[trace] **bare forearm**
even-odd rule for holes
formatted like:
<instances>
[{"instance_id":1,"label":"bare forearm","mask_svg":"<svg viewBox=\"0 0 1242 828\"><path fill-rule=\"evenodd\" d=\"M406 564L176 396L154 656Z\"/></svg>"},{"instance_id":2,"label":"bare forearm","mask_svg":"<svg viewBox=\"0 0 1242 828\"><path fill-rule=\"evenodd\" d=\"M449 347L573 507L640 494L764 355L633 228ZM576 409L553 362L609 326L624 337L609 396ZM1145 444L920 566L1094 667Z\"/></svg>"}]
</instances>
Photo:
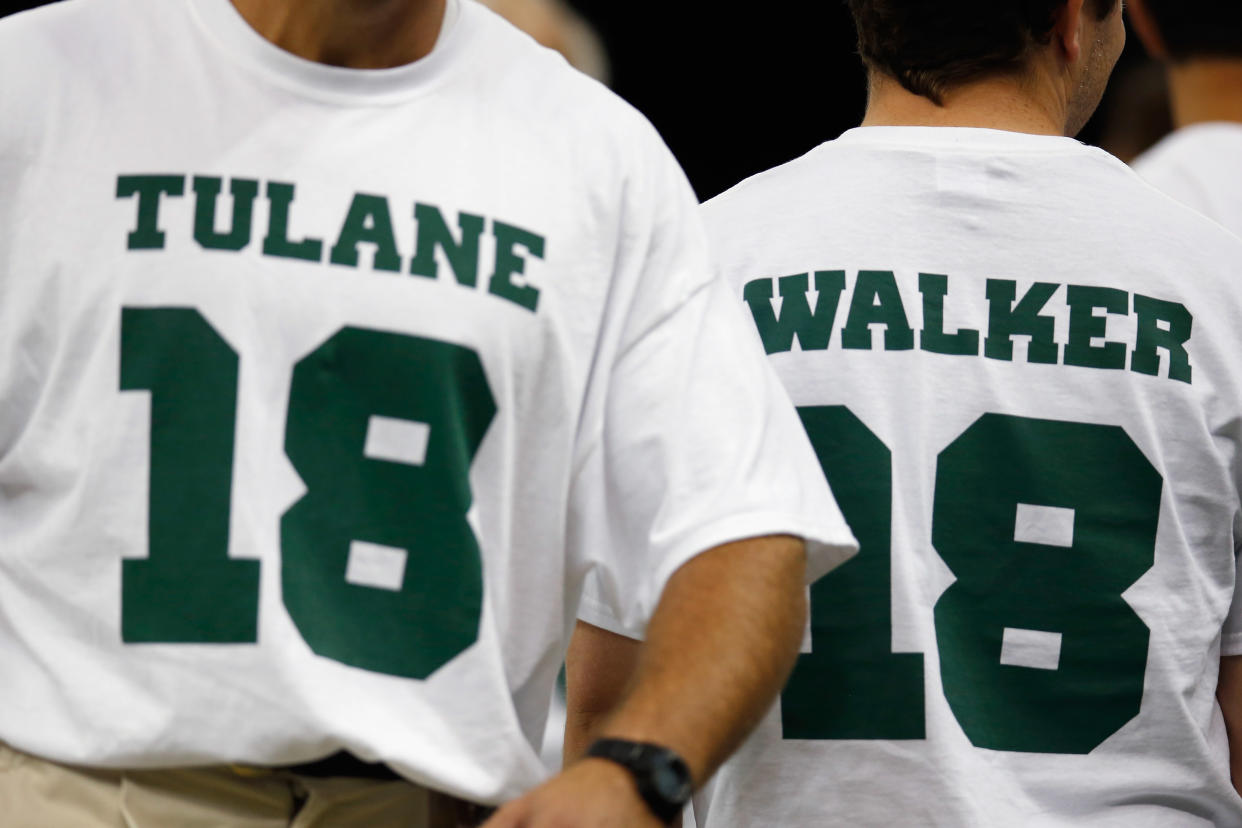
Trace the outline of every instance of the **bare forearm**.
<instances>
[{"instance_id":1,"label":"bare forearm","mask_svg":"<svg viewBox=\"0 0 1242 828\"><path fill-rule=\"evenodd\" d=\"M567 692L566 703L566 722L563 746L563 759L566 767L581 758L608 718L620 705L637 669L640 642L579 621L572 636L566 659Z\"/></svg>"},{"instance_id":2,"label":"bare forearm","mask_svg":"<svg viewBox=\"0 0 1242 828\"><path fill-rule=\"evenodd\" d=\"M740 743L766 712L791 670L799 648L806 615L804 545L799 539L769 536L714 548L687 563L670 580L648 628L647 639L639 652L635 675L619 707L604 723L598 735L657 743L675 750L687 761L696 784L702 784Z\"/></svg>"},{"instance_id":3,"label":"bare forearm","mask_svg":"<svg viewBox=\"0 0 1242 828\"><path fill-rule=\"evenodd\" d=\"M1231 774L1234 786L1242 794L1242 656L1232 656L1222 658L1217 694L1226 725L1229 745Z\"/></svg>"}]
</instances>

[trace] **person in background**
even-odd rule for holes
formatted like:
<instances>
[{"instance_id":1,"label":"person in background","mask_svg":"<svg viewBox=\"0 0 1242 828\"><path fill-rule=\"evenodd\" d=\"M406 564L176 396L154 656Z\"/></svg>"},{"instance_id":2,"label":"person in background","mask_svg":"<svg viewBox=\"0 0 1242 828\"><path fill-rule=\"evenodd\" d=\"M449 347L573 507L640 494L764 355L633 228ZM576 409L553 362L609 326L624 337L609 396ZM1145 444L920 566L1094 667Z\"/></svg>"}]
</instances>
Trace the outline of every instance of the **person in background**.
<instances>
[{"instance_id":1,"label":"person in background","mask_svg":"<svg viewBox=\"0 0 1242 828\"><path fill-rule=\"evenodd\" d=\"M1242 3L1217 0L1132 0L1126 4L1135 30L1151 55L1165 63L1176 132L1134 162L1135 169L1153 185L1242 235Z\"/></svg>"}]
</instances>

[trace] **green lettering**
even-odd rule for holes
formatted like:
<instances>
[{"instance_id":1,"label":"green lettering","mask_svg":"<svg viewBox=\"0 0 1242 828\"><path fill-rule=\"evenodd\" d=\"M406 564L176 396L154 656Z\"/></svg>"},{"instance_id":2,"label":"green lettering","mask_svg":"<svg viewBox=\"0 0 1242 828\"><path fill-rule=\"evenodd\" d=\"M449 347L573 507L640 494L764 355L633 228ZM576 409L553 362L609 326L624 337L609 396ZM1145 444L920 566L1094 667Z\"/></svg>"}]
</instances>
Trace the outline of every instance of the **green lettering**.
<instances>
[{"instance_id":1,"label":"green lettering","mask_svg":"<svg viewBox=\"0 0 1242 828\"><path fill-rule=\"evenodd\" d=\"M173 307L141 308L122 308L120 335L120 391L148 391L150 420L147 521L148 558L120 560L121 640L127 643L150 642L239 643L256 642L261 561L227 558L232 495L240 356L196 309Z\"/></svg>"},{"instance_id":2,"label":"green lettering","mask_svg":"<svg viewBox=\"0 0 1242 828\"><path fill-rule=\"evenodd\" d=\"M194 176L193 187L196 197L194 227L194 236L199 245L206 249L238 251L244 249L251 241L253 207L259 188L258 181L243 179L231 179L230 188L233 204L231 229L226 233L216 231L217 202L222 188L222 179L214 177Z\"/></svg>"},{"instance_id":3,"label":"green lettering","mask_svg":"<svg viewBox=\"0 0 1242 828\"><path fill-rule=\"evenodd\" d=\"M1031 336L1028 348L1028 361L1033 363L1054 364L1058 362L1060 346L1054 341L1055 321L1053 317L1040 315L1039 312L1060 286L1052 283L1035 283L1015 307L1016 283L1010 280L988 279L986 293L989 304L989 331L985 340L984 353L986 358L1009 361L1013 359L1013 335Z\"/></svg>"},{"instance_id":4,"label":"green lettering","mask_svg":"<svg viewBox=\"0 0 1242 828\"><path fill-rule=\"evenodd\" d=\"M417 224L417 243L415 255L411 262L410 269L411 274L433 278L438 278L438 266L435 254L437 248L442 250L459 284L473 288L477 283L480 238L485 224L484 217L459 212L458 223L461 233L461 240L457 241L439 209L433 205L415 204L414 213Z\"/></svg>"},{"instance_id":5,"label":"green lettering","mask_svg":"<svg viewBox=\"0 0 1242 828\"><path fill-rule=\"evenodd\" d=\"M979 331L963 329L953 334L947 334L944 330L944 300L948 290L948 277L944 275L921 273L919 277L919 289L923 297L923 329L920 334L920 350L941 354L978 356L979 351Z\"/></svg>"},{"instance_id":6,"label":"green lettering","mask_svg":"<svg viewBox=\"0 0 1242 828\"><path fill-rule=\"evenodd\" d=\"M128 234L128 249L163 249L165 244L165 235L159 228L159 211L161 194L180 198L184 193L185 177L176 175L122 175L117 178L116 199L138 196L136 228Z\"/></svg>"},{"instance_id":7,"label":"green lettering","mask_svg":"<svg viewBox=\"0 0 1242 828\"><path fill-rule=\"evenodd\" d=\"M1107 316L1095 315L1095 309L1104 309L1106 313L1124 315L1129 312L1129 293L1118 289L1069 285L1067 289L1067 302L1070 308L1069 338L1064 353L1064 364L1104 369L1124 370L1126 363L1126 345L1116 342L1107 342L1098 346L1092 345L1092 340L1106 336Z\"/></svg>"},{"instance_id":8,"label":"green lettering","mask_svg":"<svg viewBox=\"0 0 1242 828\"><path fill-rule=\"evenodd\" d=\"M1168 378L1191 384L1192 380L1192 369L1185 345L1191 338L1193 318L1189 311L1181 304L1152 298L1136 294L1133 298L1134 311L1138 317L1136 347L1131 356L1131 370L1153 376L1159 376L1160 359L1156 349L1164 349L1169 356Z\"/></svg>"},{"instance_id":9,"label":"green lettering","mask_svg":"<svg viewBox=\"0 0 1242 828\"><path fill-rule=\"evenodd\" d=\"M883 324L885 328L885 350L893 351L910 350L914 348L914 333L908 322L893 271L863 271L859 273L851 303L846 326L842 333L842 345L846 349L869 350L872 346L871 324Z\"/></svg>"},{"instance_id":10,"label":"green lettering","mask_svg":"<svg viewBox=\"0 0 1242 828\"><path fill-rule=\"evenodd\" d=\"M291 204L295 196L295 188L293 184L274 182L267 182L266 193L270 208L268 230L263 246L263 254L270 256L318 262L322 260L322 241L309 238L295 243L288 238L289 215Z\"/></svg>"},{"instance_id":11,"label":"green lettering","mask_svg":"<svg viewBox=\"0 0 1242 828\"><path fill-rule=\"evenodd\" d=\"M779 290L782 301L779 317L774 311L771 300L773 296L773 279L765 278L751 281L743 288L743 298L748 304L767 353L787 352L792 350L795 337L803 350L824 350L828 348L840 298L845 286L845 271L816 271L815 276L815 287L818 294L814 311L810 307L808 299L809 275L805 273L779 278Z\"/></svg>"},{"instance_id":12,"label":"green lettering","mask_svg":"<svg viewBox=\"0 0 1242 828\"><path fill-rule=\"evenodd\" d=\"M373 269L394 272L400 272L401 260L397 250L393 226L387 200L383 195L355 194L338 239L330 254L330 263L357 268L359 261L358 244L363 243L375 244L375 250L372 262Z\"/></svg>"},{"instance_id":13,"label":"green lettering","mask_svg":"<svg viewBox=\"0 0 1242 828\"><path fill-rule=\"evenodd\" d=\"M513 281L514 276L524 276L526 259L515 251L519 245L535 257L543 260L545 253L545 239L541 236L496 220L493 231L496 241L495 268L489 282L489 291L493 294L509 300L534 312L537 306L540 290L529 284L518 284Z\"/></svg>"}]
</instances>

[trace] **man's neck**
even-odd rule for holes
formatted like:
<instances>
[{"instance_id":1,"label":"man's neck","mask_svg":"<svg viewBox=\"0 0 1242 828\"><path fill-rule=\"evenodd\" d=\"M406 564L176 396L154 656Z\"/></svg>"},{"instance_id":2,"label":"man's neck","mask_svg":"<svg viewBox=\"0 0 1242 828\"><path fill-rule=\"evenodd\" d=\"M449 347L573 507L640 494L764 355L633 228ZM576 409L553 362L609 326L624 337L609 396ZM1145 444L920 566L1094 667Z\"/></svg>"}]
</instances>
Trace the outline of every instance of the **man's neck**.
<instances>
[{"instance_id":1,"label":"man's neck","mask_svg":"<svg viewBox=\"0 0 1242 828\"><path fill-rule=\"evenodd\" d=\"M430 54L436 43L444 18L446 0L231 0L238 11L253 28L272 43L299 57L326 64L361 69L391 68L414 62Z\"/></svg>"},{"instance_id":2,"label":"man's neck","mask_svg":"<svg viewBox=\"0 0 1242 828\"><path fill-rule=\"evenodd\" d=\"M1242 59L1214 59L1202 58L1174 64L1170 67L1169 75L1174 121L1175 125L1180 128L1200 123L1225 121L1242 122Z\"/></svg>"},{"instance_id":3,"label":"man's neck","mask_svg":"<svg viewBox=\"0 0 1242 828\"><path fill-rule=\"evenodd\" d=\"M939 105L928 98L909 92L894 79L872 72L868 109L862 126L919 126L984 128L1043 135L1063 136L1065 132L1065 118L1058 119L1056 103L1045 102L1034 92L1030 83L1015 77L996 77L970 83L951 90L944 97L943 105Z\"/></svg>"}]
</instances>

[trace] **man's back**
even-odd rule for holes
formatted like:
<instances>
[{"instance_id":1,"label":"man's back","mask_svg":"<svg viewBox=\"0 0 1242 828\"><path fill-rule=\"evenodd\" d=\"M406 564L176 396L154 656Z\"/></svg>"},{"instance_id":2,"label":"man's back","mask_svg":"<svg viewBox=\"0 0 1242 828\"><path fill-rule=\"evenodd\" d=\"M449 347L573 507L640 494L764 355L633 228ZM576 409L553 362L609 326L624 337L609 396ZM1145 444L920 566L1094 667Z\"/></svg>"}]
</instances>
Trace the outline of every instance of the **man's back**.
<instances>
[{"instance_id":1,"label":"man's back","mask_svg":"<svg viewBox=\"0 0 1242 828\"><path fill-rule=\"evenodd\" d=\"M716 253L739 297L748 303L771 359L800 409L834 491L862 546L860 555L812 588L812 639L776 709L696 805L704 825L1135 826L1225 825L1242 821L1242 803L1230 785L1225 731L1214 695L1224 625L1225 653L1242 653L1242 639L1227 622L1234 590L1242 370L1237 369L1241 243L1145 185L1112 158L1068 140L982 129L863 128L741 185L705 206Z\"/></svg>"}]
</instances>

